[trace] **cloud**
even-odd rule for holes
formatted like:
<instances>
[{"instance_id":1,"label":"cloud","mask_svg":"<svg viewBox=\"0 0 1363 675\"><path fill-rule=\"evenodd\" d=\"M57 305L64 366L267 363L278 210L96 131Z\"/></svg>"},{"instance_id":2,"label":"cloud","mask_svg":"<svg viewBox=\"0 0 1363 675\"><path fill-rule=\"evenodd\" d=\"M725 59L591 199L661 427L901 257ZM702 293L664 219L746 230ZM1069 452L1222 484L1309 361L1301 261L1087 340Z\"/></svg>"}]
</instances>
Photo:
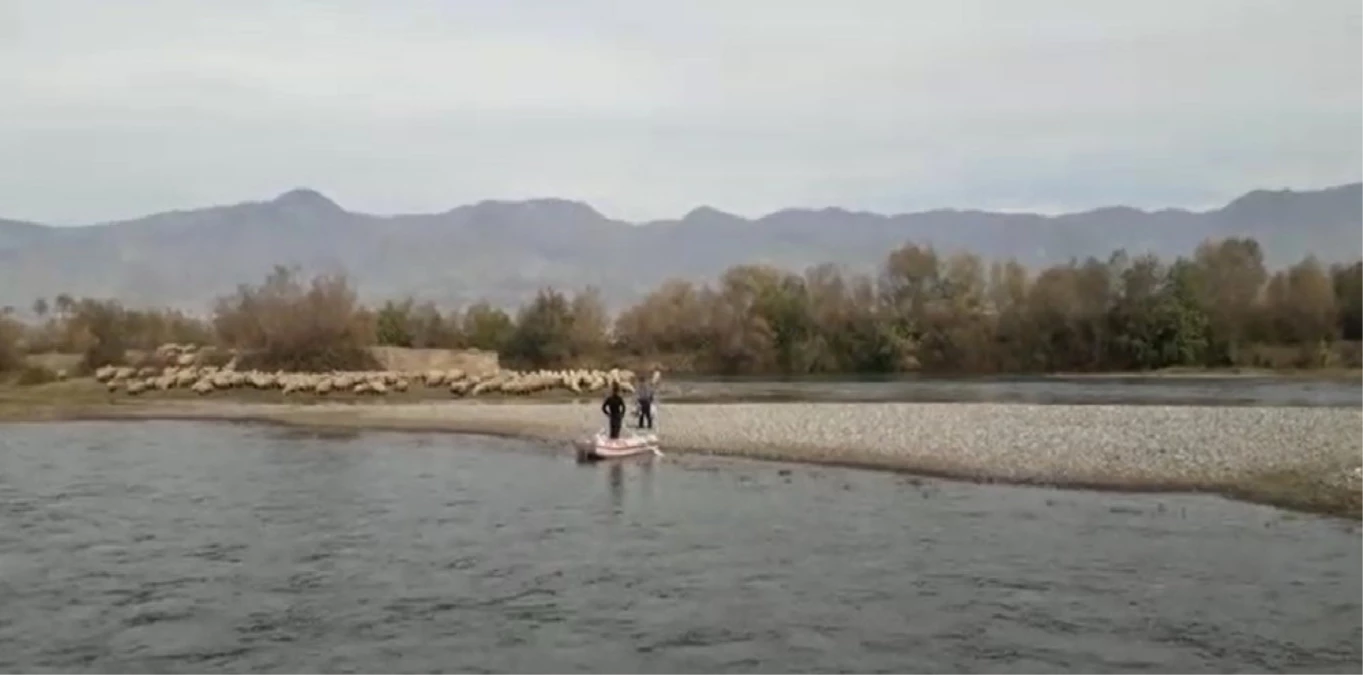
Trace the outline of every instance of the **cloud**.
<instances>
[{"instance_id":1,"label":"cloud","mask_svg":"<svg viewBox=\"0 0 1363 675\"><path fill-rule=\"evenodd\" d=\"M436 210L486 198L557 196L587 200L613 216L637 220L678 215L701 203L751 215L793 205L899 210L945 206L985 208L1080 208L1120 202L1146 206L1223 201L1253 187L1313 187L1359 179L1363 97L1359 3L1333 0L1216 0L1113 3L1050 0L695 2L522 1L490 3L246 0L232 2L16 0L0 10L0 205L3 215L69 223L132 216L156 210L267 197L299 184L319 188L351 208L383 212Z\"/></svg>"}]
</instances>

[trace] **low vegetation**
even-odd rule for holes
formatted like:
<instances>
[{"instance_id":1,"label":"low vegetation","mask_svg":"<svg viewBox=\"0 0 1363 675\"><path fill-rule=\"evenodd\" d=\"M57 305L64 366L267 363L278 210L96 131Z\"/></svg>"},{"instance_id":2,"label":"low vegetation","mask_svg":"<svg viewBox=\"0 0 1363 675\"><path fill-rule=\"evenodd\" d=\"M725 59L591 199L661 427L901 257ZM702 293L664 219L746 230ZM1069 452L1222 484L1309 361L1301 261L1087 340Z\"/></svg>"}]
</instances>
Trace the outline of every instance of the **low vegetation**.
<instances>
[{"instance_id":1,"label":"low vegetation","mask_svg":"<svg viewBox=\"0 0 1363 675\"><path fill-rule=\"evenodd\" d=\"M259 285L244 285L215 303L206 319L167 310L125 308L112 299L38 299L32 309L38 320L22 323L14 316L0 318L0 371L19 373L26 355L57 352L81 355L72 375L88 373L166 343L210 345L240 354L241 368L317 372L376 369L369 346L487 349L498 352L507 364L523 368L663 367L675 371L744 374L1091 372L1218 368L1357 368L1363 315L1363 262L1327 267L1312 257L1278 271L1267 270L1257 241L1236 238L1204 243L1189 256L1168 262L1118 251L1105 260L1089 259L1032 271L1013 261L986 262L968 252L948 255L909 243L889 253L876 275L852 274L826 264L798 274L756 264L733 267L711 285L670 280L612 319L594 289L568 294L548 287L513 314L482 302L458 311L408 299L365 308L343 275L301 279L297 271L279 267Z\"/></svg>"},{"instance_id":2,"label":"low vegetation","mask_svg":"<svg viewBox=\"0 0 1363 675\"><path fill-rule=\"evenodd\" d=\"M355 291L344 276L319 276L305 286L290 269L278 268L259 287L241 286L234 295L218 299L213 313L212 328L220 343L245 353L241 367L271 370L324 372L331 370L374 370L379 366L365 347L373 343L376 331L374 317L360 306Z\"/></svg>"},{"instance_id":3,"label":"low vegetation","mask_svg":"<svg viewBox=\"0 0 1363 675\"><path fill-rule=\"evenodd\" d=\"M1354 465L1337 467L1327 470L1285 469L1258 473L1245 478L1236 485L1222 490L1229 497L1300 511L1363 520L1363 470Z\"/></svg>"},{"instance_id":4,"label":"low vegetation","mask_svg":"<svg viewBox=\"0 0 1363 675\"><path fill-rule=\"evenodd\" d=\"M8 373L17 371L25 364L25 360L21 342L24 331L23 325L6 315L0 315L0 373Z\"/></svg>"}]
</instances>

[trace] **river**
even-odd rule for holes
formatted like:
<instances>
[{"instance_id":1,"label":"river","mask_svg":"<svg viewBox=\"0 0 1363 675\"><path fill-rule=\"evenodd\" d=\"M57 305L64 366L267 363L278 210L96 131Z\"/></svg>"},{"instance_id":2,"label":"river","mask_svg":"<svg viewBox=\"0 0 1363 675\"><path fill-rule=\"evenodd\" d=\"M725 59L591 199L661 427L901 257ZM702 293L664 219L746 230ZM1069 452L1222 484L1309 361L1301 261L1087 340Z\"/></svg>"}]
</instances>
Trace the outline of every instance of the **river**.
<instances>
[{"instance_id":1,"label":"river","mask_svg":"<svg viewBox=\"0 0 1363 675\"><path fill-rule=\"evenodd\" d=\"M1202 496L1106 494L926 481L883 473L693 457L611 466L575 466L565 449L532 442L456 435L379 433L328 435L246 424L81 422L0 426L0 671L273 672L585 672L992 672L1360 672L1360 536L1357 524Z\"/></svg>"},{"instance_id":2,"label":"river","mask_svg":"<svg viewBox=\"0 0 1363 675\"><path fill-rule=\"evenodd\" d=\"M1321 406L1332 407L1363 407L1363 389L1358 378L1307 378L1240 376L1058 376L974 377L969 378L901 377L857 380L809 377L775 380L768 378L689 378L665 380L661 395L672 400L761 400L1033 403L1038 404Z\"/></svg>"}]
</instances>

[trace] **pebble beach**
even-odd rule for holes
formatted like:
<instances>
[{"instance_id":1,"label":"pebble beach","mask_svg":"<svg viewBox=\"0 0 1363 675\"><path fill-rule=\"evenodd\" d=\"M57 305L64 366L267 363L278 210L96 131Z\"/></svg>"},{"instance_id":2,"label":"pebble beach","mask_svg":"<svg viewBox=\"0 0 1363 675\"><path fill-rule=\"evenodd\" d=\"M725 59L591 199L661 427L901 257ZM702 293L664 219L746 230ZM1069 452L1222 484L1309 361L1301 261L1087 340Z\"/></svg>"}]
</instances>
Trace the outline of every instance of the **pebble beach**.
<instances>
[{"instance_id":1,"label":"pebble beach","mask_svg":"<svg viewBox=\"0 0 1363 675\"><path fill-rule=\"evenodd\" d=\"M697 452L778 460L805 461L896 470L972 480L1143 490L1203 489L1232 484L1246 476L1278 471L1307 471L1342 481L1355 480L1363 457L1363 410L1342 408L888 403L736 403L728 404L668 404L659 412L657 429L666 453ZM134 416L254 419L320 427L441 430L521 436L566 443L604 426L597 404L547 403L482 404L470 402L290 405L223 402L169 402L129 412Z\"/></svg>"}]
</instances>

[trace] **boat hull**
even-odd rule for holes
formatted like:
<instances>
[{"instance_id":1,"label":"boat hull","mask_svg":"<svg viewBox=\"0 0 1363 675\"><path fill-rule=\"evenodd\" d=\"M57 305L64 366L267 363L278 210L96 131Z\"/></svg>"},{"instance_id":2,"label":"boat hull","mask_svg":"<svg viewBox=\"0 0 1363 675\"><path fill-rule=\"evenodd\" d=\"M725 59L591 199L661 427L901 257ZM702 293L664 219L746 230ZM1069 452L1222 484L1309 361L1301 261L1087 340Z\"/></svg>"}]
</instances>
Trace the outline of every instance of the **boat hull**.
<instances>
[{"instance_id":1,"label":"boat hull","mask_svg":"<svg viewBox=\"0 0 1363 675\"><path fill-rule=\"evenodd\" d=\"M659 454L658 439L654 434L632 436L611 440L605 434L600 434L577 440L575 444L579 461L597 461L656 455Z\"/></svg>"}]
</instances>

